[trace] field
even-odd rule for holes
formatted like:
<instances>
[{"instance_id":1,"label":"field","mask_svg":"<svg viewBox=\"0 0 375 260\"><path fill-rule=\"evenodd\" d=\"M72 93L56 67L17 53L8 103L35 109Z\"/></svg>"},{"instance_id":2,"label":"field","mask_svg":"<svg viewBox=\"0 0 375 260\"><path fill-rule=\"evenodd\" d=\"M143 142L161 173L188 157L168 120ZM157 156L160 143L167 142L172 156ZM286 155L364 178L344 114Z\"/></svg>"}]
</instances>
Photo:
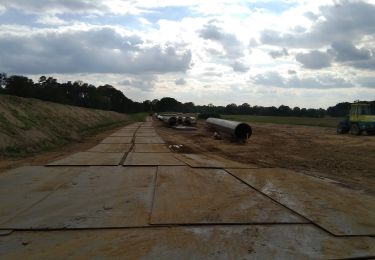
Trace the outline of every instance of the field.
<instances>
[{"instance_id":1,"label":"field","mask_svg":"<svg viewBox=\"0 0 375 260\"><path fill-rule=\"evenodd\" d=\"M253 130L253 134L247 143L238 143L225 136L220 140L214 140L212 131L204 127L204 121L199 121L198 131L192 132L177 132L165 127L160 122L158 128L162 137L170 144L184 144L179 152L196 153L213 153L239 162L255 164L268 167L280 167L299 171L307 174L330 179L337 182L341 185L375 194L375 162L372 156L375 152L375 137L368 136L337 135L334 126L335 119L293 118L238 116L230 116L234 120L248 121ZM298 124L313 124L318 125L331 123L330 127L303 126ZM261 120L268 123L258 123Z\"/></svg>"},{"instance_id":2,"label":"field","mask_svg":"<svg viewBox=\"0 0 375 260\"><path fill-rule=\"evenodd\" d=\"M338 123L342 120L341 118L327 117L322 118L300 117L290 117L268 116L264 116L242 115L222 115L222 118L225 119L237 121L241 121L253 123L270 123L275 124L298 125L310 126L329 127L336 127Z\"/></svg>"}]
</instances>

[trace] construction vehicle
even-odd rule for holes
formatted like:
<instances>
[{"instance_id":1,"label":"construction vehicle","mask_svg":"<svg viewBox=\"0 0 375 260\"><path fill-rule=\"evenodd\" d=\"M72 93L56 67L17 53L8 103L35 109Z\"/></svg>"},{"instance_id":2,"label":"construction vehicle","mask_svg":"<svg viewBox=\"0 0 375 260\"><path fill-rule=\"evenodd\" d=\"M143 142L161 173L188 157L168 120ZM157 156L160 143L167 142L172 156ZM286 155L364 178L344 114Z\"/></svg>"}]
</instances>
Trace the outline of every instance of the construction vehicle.
<instances>
[{"instance_id":1,"label":"construction vehicle","mask_svg":"<svg viewBox=\"0 0 375 260\"><path fill-rule=\"evenodd\" d=\"M340 122L337 127L337 134L343 134L350 133L354 135L361 135L362 132L366 131L368 135L375 135L375 113L371 109L371 104L358 102L351 104L351 108L349 114L346 119Z\"/></svg>"}]
</instances>

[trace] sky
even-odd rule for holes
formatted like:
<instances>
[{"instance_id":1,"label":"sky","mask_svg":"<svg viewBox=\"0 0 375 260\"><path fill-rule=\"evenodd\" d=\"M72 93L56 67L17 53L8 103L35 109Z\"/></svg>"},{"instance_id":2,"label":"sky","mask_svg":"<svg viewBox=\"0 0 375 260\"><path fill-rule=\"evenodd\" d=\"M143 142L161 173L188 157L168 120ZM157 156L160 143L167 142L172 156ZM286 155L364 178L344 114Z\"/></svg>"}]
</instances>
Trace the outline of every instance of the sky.
<instances>
[{"instance_id":1,"label":"sky","mask_svg":"<svg viewBox=\"0 0 375 260\"><path fill-rule=\"evenodd\" d=\"M111 84L133 100L140 101L172 97L182 102L193 102L200 105L206 104L225 105L230 103L269 106L283 105L317 108L326 108L339 102L359 100L375 100L375 0L362 1L334 0L299 1L295 0L274 1L236 0L104 0L0 0L0 72L24 75L36 80L42 75L55 77L60 82L80 80L94 85Z\"/></svg>"}]
</instances>

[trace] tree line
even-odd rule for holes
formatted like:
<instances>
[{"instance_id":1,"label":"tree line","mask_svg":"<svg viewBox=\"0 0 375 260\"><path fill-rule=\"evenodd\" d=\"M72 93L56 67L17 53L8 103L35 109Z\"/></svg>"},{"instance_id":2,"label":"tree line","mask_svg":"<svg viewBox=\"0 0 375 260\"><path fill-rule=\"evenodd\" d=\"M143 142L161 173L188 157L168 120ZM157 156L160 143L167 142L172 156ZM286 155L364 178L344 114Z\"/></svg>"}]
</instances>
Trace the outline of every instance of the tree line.
<instances>
[{"instance_id":1,"label":"tree line","mask_svg":"<svg viewBox=\"0 0 375 260\"><path fill-rule=\"evenodd\" d=\"M196 105L192 102L182 103L173 98L168 97L140 102L133 101L125 96L123 92L108 84L102 85L97 87L93 85L79 81L60 83L55 78L51 77L41 76L37 82L35 82L27 77L19 75L13 75L8 77L5 73L0 73L0 93L5 94L38 99L64 104L99 109L116 111L122 113L149 112L173 112L196 113L225 114L255 115L268 116L286 116L309 117L320 117L329 116L342 117L348 114L350 107L350 102L340 103L327 109L322 109L291 107L284 105L277 107L252 106L247 103L239 105L233 103L226 106L216 106L211 104L205 105ZM375 106L375 101L370 102Z\"/></svg>"}]
</instances>

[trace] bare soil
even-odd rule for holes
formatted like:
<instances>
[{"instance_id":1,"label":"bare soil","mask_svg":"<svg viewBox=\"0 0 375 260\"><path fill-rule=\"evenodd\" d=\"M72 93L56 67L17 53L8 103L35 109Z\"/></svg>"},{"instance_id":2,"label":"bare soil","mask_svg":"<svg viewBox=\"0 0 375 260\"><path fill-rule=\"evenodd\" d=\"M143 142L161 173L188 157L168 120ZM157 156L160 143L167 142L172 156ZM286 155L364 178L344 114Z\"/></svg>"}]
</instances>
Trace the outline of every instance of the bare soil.
<instances>
[{"instance_id":1,"label":"bare soil","mask_svg":"<svg viewBox=\"0 0 375 260\"><path fill-rule=\"evenodd\" d=\"M155 122L155 127L164 140L170 145L182 144L183 146L173 150L183 153L213 153L239 162L256 164L267 167L280 167L299 171L311 175L330 179L344 186L374 195L375 191L375 136L367 136L337 135L334 128L288 125L282 125L255 123L251 125L253 129L253 134L247 143L239 143L227 136L219 140L213 138L213 131L205 127L204 123L200 122L197 131L179 131L163 126L160 122Z\"/></svg>"}]
</instances>

